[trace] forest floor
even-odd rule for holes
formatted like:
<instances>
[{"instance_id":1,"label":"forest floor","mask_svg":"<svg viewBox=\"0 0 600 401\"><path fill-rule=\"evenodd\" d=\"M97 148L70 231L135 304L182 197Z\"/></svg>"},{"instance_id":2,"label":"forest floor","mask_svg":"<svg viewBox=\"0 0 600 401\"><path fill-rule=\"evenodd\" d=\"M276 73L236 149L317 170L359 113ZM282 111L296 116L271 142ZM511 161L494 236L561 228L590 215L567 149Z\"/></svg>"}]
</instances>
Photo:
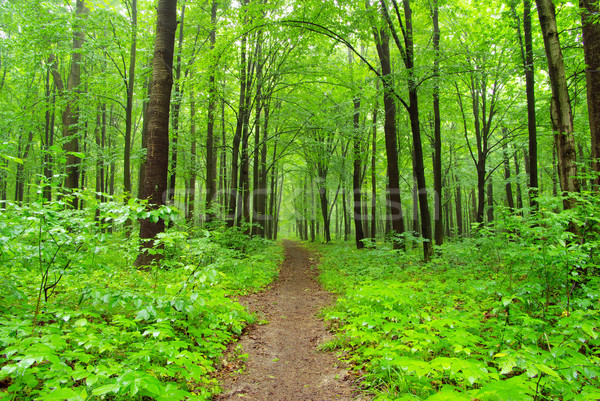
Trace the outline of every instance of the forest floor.
<instances>
[{"instance_id":1,"label":"forest floor","mask_svg":"<svg viewBox=\"0 0 600 401\"><path fill-rule=\"evenodd\" d=\"M323 289L315 279L318 274L315 257L297 243L284 240L285 256L278 278L267 291L243 297L239 300L253 312L257 314L257 323L248 329L238 342L230 347L220 377L223 391L215 400L290 401L361 400L370 399L357 389L355 379L333 353L319 350L319 345L332 338L316 314L333 301L332 295ZM248 354L247 358L239 358L243 354Z\"/></svg>"}]
</instances>

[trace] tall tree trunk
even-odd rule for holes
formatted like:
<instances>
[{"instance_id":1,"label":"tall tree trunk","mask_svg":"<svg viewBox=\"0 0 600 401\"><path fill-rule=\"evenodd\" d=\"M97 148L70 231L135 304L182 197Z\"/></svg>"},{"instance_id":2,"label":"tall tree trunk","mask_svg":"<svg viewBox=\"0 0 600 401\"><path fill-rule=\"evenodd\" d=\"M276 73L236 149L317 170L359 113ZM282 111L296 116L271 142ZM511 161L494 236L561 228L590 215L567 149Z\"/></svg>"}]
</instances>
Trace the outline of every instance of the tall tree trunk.
<instances>
[{"instance_id":1,"label":"tall tree trunk","mask_svg":"<svg viewBox=\"0 0 600 401\"><path fill-rule=\"evenodd\" d=\"M421 228L421 233L424 238L423 247L424 260L427 262L431 257L433 253L433 249L430 211L428 205L428 197L426 183L420 128L418 98L418 87L416 81L414 69L414 48L412 14L412 10L410 6L410 0L402 0L403 5L405 24L405 29L403 29L405 50L402 52L402 46L395 36L397 46L403 55L404 62L408 73L407 80L409 96L408 112L410 119L413 142L414 158L414 172L418 187L418 193ZM395 10L399 9L396 0L392 0ZM390 18L387 19L391 29L393 29ZM385 1L381 0L383 6L385 6Z\"/></svg>"},{"instance_id":2,"label":"tall tree trunk","mask_svg":"<svg viewBox=\"0 0 600 401\"><path fill-rule=\"evenodd\" d=\"M175 69L174 86L174 93L171 110L172 137L171 144L170 176L168 183L168 191L167 196L168 202L172 204L174 202L176 185L178 152L179 126L179 117L183 92L181 81L181 60L184 31L185 5L185 0L183 0L181 6L181 15L179 23L178 49Z\"/></svg>"},{"instance_id":3,"label":"tall tree trunk","mask_svg":"<svg viewBox=\"0 0 600 401\"><path fill-rule=\"evenodd\" d=\"M245 116L247 111L246 105L247 65L246 55L247 47L247 34L244 34L241 39L240 56L240 83L239 104L236 129L233 140L231 170L231 175L229 192L227 224L232 228L235 224L237 213L237 208L239 192L238 180L239 170L239 154L240 146L244 129Z\"/></svg>"},{"instance_id":4,"label":"tall tree trunk","mask_svg":"<svg viewBox=\"0 0 600 401\"><path fill-rule=\"evenodd\" d=\"M51 150L50 150L54 142L55 107L56 101L56 93L55 86L50 84L50 70L47 71L45 86L46 101L45 124L44 138L43 142L44 158L44 170L45 184L43 188L43 196L46 201L50 202L52 199L52 183L53 171L52 167L53 161ZM49 99L52 95L52 100Z\"/></svg>"},{"instance_id":5,"label":"tall tree trunk","mask_svg":"<svg viewBox=\"0 0 600 401\"><path fill-rule=\"evenodd\" d=\"M143 199L150 195L144 193L144 188L146 165L148 141L148 113L149 99L151 95L152 81L152 77L149 77L146 83L147 90L146 92L147 94L143 102L142 115L143 121L142 125L141 140L141 147L144 154L141 160L139 169L138 182L138 198Z\"/></svg>"},{"instance_id":6,"label":"tall tree trunk","mask_svg":"<svg viewBox=\"0 0 600 401\"><path fill-rule=\"evenodd\" d=\"M435 53L433 74L435 78L433 92L434 126L434 164L433 168L434 178L434 237L436 245L442 245L444 238L444 232L442 210L442 197L443 193L442 182L442 165L441 161L442 151L441 128L440 103L440 90L439 86L440 82L440 37L438 0L433 0L432 12L433 26L433 44Z\"/></svg>"},{"instance_id":7,"label":"tall tree trunk","mask_svg":"<svg viewBox=\"0 0 600 401\"><path fill-rule=\"evenodd\" d=\"M361 177L362 169L361 162L362 154L361 156L360 129L360 98L355 97L353 101L354 107L353 120L354 136L353 140L354 146L353 159L353 196L354 200L353 211L353 217L355 229L355 236L357 249L365 248L363 240L365 237L362 222L362 189Z\"/></svg>"},{"instance_id":8,"label":"tall tree trunk","mask_svg":"<svg viewBox=\"0 0 600 401\"><path fill-rule=\"evenodd\" d=\"M206 150L206 221L209 222L214 218L214 214L212 210L212 204L216 195L216 153L214 149L214 135L216 100L216 91L215 82L216 64L211 65L211 74L209 78L209 95L207 111L207 127ZM215 49L216 40L217 9L218 5L217 0L212 0L211 13L211 29L209 37L211 53Z\"/></svg>"},{"instance_id":9,"label":"tall tree trunk","mask_svg":"<svg viewBox=\"0 0 600 401\"><path fill-rule=\"evenodd\" d=\"M600 8L597 0L579 0L581 12L583 35L583 44L586 67L587 97L590 130L591 134L591 149L592 169L596 174L592 181L596 191L600 190L600 27L598 17L600 13Z\"/></svg>"},{"instance_id":10,"label":"tall tree trunk","mask_svg":"<svg viewBox=\"0 0 600 401\"><path fill-rule=\"evenodd\" d=\"M82 54L81 50L84 43L84 33L78 21L73 28L73 51L71 55L71 64L66 87L59 72L54 62L54 56L50 57L49 61L52 66L52 73L57 90L62 94L66 91L69 97L62 115L63 134L64 142L63 148L66 153L66 168L65 189L73 191L79 188L79 184L81 164L81 159L79 155L78 122L79 124L79 110L75 94L80 92ZM76 0L75 19L80 21L88 14L88 10L83 0ZM72 207L76 209L79 207L77 197L73 197L72 202Z\"/></svg>"},{"instance_id":11,"label":"tall tree trunk","mask_svg":"<svg viewBox=\"0 0 600 401\"><path fill-rule=\"evenodd\" d=\"M523 0L524 10L524 17L523 22L524 30L525 52L525 71L526 87L529 145L527 166L529 182L529 198L530 206L535 209L537 205L536 199L538 191L538 175L536 117L535 100L535 89L534 58L532 36L531 7L531 0Z\"/></svg>"},{"instance_id":12,"label":"tall tree trunk","mask_svg":"<svg viewBox=\"0 0 600 401\"><path fill-rule=\"evenodd\" d=\"M196 187L197 168L196 153L197 142L196 137L196 111L195 94L193 90L190 90L190 135L191 139L190 158L190 163L191 169L188 187L186 193L188 195L187 204L187 219L193 225L196 220L195 215ZM190 72L190 80L192 76L192 72ZM207 154L208 152L208 146L207 148ZM206 196L208 197L208 192Z\"/></svg>"},{"instance_id":13,"label":"tall tree trunk","mask_svg":"<svg viewBox=\"0 0 600 401\"><path fill-rule=\"evenodd\" d=\"M536 0L539 18L542 31L548 64L549 75L552 91L551 116L558 159L558 173L562 192L579 192L579 183L577 179L576 151L572 113L564 64L556 21L555 8L552 0ZM572 208L575 204L575 200L567 197L563 202L564 209Z\"/></svg>"},{"instance_id":14,"label":"tall tree trunk","mask_svg":"<svg viewBox=\"0 0 600 401\"><path fill-rule=\"evenodd\" d=\"M148 131L148 146L144 188L144 192L149 198L150 207L155 209L165 204L163 198L167 190L167 184L169 161L169 112L173 77L172 73L175 38L177 23L176 0L159 0L157 11L157 24L154 48L152 88L148 111L149 116ZM145 219L140 222L140 232L141 248L135 264L142 267L160 258L158 254L149 254L148 249L154 247L153 240L157 234L164 231L165 223L163 219L154 222L149 219Z\"/></svg>"},{"instance_id":15,"label":"tall tree trunk","mask_svg":"<svg viewBox=\"0 0 600 401\"><path fill-rule=\"evenodd\" d=\"M391 63L389 44L389 37L385 28L378 31L374 29L374 36L380 63L384 89L384 130L387 162L389 213L392 231L397 235L405 232L404 222L400 192L396 124L396 104L392 90ZM401 244L394 240L393 245L395 249L401 248Z\"/></svg>"},{"instance_id":16,"label":"tall tree trunk","mask_svg":"<svg viewBox=\"0 0 600 401\"><path fill-rule=\"evenodd\" d=\"M376 154L377 156L377 130L378 104L377 100L375 100L375 104L373 109L372 124L372 140L371 163L371 233L370 237L374 242L376 239L376 231L377 227L376 222L376 209L377 187ZM376 81L377 91L379 88L378 81Z\"/></svg>"},{"instance_id":17,"label":"tall tree trunk","mask_svg":"<svg viewBox=\"0 0 600 401\"><path fill-rule=\"evenodd\" d=\"M129 67L129 71L126 80L126 104L124 149L123 184L124 195L126 200L131 196L132 190L130 161L131 163L131 143L133 120L132 114L133 112L133 100L135 84L136 51L137 41L137 0L132 0L131 7L131 41Z\"/></svg>"}]
</instances>

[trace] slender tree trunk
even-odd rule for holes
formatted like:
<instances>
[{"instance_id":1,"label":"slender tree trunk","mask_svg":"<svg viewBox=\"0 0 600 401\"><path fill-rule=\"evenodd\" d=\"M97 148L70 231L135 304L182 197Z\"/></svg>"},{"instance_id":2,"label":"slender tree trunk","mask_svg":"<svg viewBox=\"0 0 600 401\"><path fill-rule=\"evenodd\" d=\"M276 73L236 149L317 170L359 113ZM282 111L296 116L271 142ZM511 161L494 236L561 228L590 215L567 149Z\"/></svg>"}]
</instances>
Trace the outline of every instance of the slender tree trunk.
<instances>
[{"instance_id":1,"label":"slender tree trunk","mask_svg":"<svg viewBox=\"0 0 600 401\"><path fill-rule=\"evenodd\" d=\"M319 186L319 194L321 210L323 220L323 224L325 237L325 243L331 243L330 225L328 209L328 204L327 193L326 188L323 181L322 185Z\"/></svg>"},{"instance_id":2,"label":"slender tree trunk","mask_svg":"<svg viewBox=\"0 0 600 401\"><path fill-rule=\"evenodd\" d=\"M439 86L440 80L440 37L438 0L433 0L432 12L433 26L433 43L435 55L433 72L435 79L433 91L434 127L434 164L433 168L434 176L434 237L436 245L442 245L444 238L444 232L442 210L442 197L443 193L442 182L442 165L441 161L442 151L441 128L440 103L440 90Z\"/></svg>"},{"instance_id":3,"label":"slender tree trunk","mask_svg":"<svg viewBox=\"0 0 600 401\"><path fill-rule=\"evenodd\" d=\"M592 180L595 192L600 190L600 27L598 17L600 14L600 8L597 0L579 0L582 21L584 54L586 66L587 98L590 132L591 130L591 149L592 169L595 175Z\"/></svg>"},{"instance_id":4,"label":"slender tree trunk","mask_svg":"<svg viewBox=\"0 0 600 401\"><path fill-rule=\"evenodd\" d=\"M558 173L562 192L579 192L579 183L577 177L576 151L572 112L568 90L564 62L559 40L559 35L556 23L555 8L552 0L536 0L539 18L542 31L548 64L549 75L552 91L551 116L558 159ZM566 210L575 206L575 200L571 198L564 198L563 205Z\"/></svg>"},{"instance_id":5,"label":"slender tree trunk","mask_svg":"<svg viewBox=\"0 0 600 401\"><path fill-rule=\"evenodd\" d=\"M195 94L193 90L190 90L190 136L191 140L190 155L190 163L191 169L188 187L186 193L188 195L187 204L187 211L188 221L193 225L196 220L195 215L196 187L197 168L196 151L197 144L196 135L196 111ZM193 74L190 71L190 80ZM209 195L207 187L207 199ZM208 146L207 148L207 155L208 153Z\"/></svg>"},{"instance_id":6,"label":"slender tree trunk","mask_svg":"<svg viewBox=\"0 0 600 401\"><path fill-rule=\"evenodd\" d=\"M148 128L148 146L144 188L144 193L148 196L151 209L156 209L165 203L163 198L166 194L169 162L169 113L173 76L172 72L176 29L177 23L176 0L159 0L157 11L157 24L154 50L152 88L148 112L149 117ZM153 240L157 234L164 231L165 223L163 219L154 222L149 219L145 219L140 222L140 229L141 249L135 264L142 267L160 258L157 254L150 254L147 249L154 247Z\"/></svg>"},{"instance_id":7,"label":"slender tree trunk","mask_svg":"<svg viewBox=\"0 0 600 401\"><path fill-rule=\"evenodd\" d=\"M487 193L487 214L488 224L492 224L494 220L494 195L493 188L494 190L492 177L491 174L488 178Z\"/></svg>"},{"instance_id":8,"label":"slender tree trunk","mask_svg":"<svg viewBox=\"0 0 600 401\"><path fill-rule=\"evenodd\" d=\"M179 117L183 92L181 81L181 58L184 30L185 8L186 7L185 0L183 0L181 6L181 15L179 25L178 49L175 69L174 86L174 93L171 110L172 137L171 144L170 176L168 183L168 191L167 195L168 203L174 203L176 185L178 153L179 125Z\"/></svg>"},{"instance_id":9,"label":"slender tree trunk","mask_svg":"<svg viewBox=\"0 0 600 401\"><path fill-rule=\"evenodd\" d=\"M532 36L531 9L531 0L523 0L524 10L524 17L523 21L525 45L525 72L526 86L529 144L527 168L529 183L529 199L530 205L533 209L537 208L538 179L537 143L535 97L535 89L534 58Z\"/></svg>"},{"instance_id":10,"label":"slender tree trunk","mask_svg":"<svg viewBox=\"0 0 600 401\"><path fill-rule=\"evenodd\" d=\"M148 145L148 122L149 118L148 113L149 99L151 95L152 77L150 77L147 81L146 85L147 89L147 95L143 103L142 117L143 119L141 137L141 147L144 154L141 160L139 169L138 184L138 198L142 199L146 199L146 197L150 195L144 193L144 185L145 179L146 161L147 157L146 156Z\"/></svg>"},{"instance_id":11,"label":"slender tree trunk","mask_svg":"<svg viewBox=\"0 0 600 401\"><path fill-rule=\"evenodd\" d=\"M462 189L459 181L457 176L455 176L456 185L456 194L455 198L456 210L456 216L457 234L459 238L463 237L464 233L463 232L463 226L464 228L462 209L463 209L462 198Z\"/></svg>"},{"instance_id":12,"label":"slender tree trunk","mask_svg":"<svg viewBox=\"0 0 600 401\"><path fill-rule=\"evenodd\" d=\"M354 105L353 123L354 131L354 136L353 140L354 144L353 161L353 196L354 200L353 211L354 216L353 217L355 228L355 236L357 249L365 248L363 240L365 237L362 222L363 218L362 211L362 188L361 177L362 167L361 162L362 154L361 156L360 129L360 99L356 96L353 101Z\"/></svg>"},{"instance_id":13,"label":"slender tree trunk","mask_svg":"<svg viewBox=\"0 0 600 401\"><path fill-rule=\"evenodd\" d=\"M66 87L58 70L54 63L54 56L50 57L49 62L52 66L52 73L57 90L61 93L68 92L71 94L62 114L63 135L64 141L63 148L66 153L66 168L65 189L73 191L79 188L79 184L81 164L81 159L78 154L79 150L78 128L79 118L79 110L77 104L76 96L71 96L80 92L82 52L81 52L84 42L84 33L81 27L76 25L73 30L73 51L71 55L71 65ZM75 15L76 19L80 21L88 14L88 10L83 0L77 0L76 3ZM72 198L72 207L76 209L79 207L77 197Z\"/></svg>"},{"instance_id":14,"label":"slender tree trunk","mask_svg":"<svg viewBox=\"0 0 600 401\"><path fill-rule=\"evenodd\" d=\"M517 188L517 204L516 202L517 209L521 210L524 206L523 201L522 190L521 186L520 173L519 152L518 149L515 149L514 156L515 169ZM531 160L526 155L525 159L525 163L527 163L527 160Z\"/></svg>"},{"instance_id":15,"label":"slender tree trunk","mask_svg":"<svg viewBox=\"0 0 600 401\"><path fill-rule=\"evenodd\" d=\"M247 34L244 34L241 39L240 56L240 82L239 105L236 129L233 140L230 184L229 191L227 225L232 228L235 224L237 212L237 207L239 192L238 182L239 168L239 152L243 134L246 111L247 59L246 61L247 41Z\"/></svg>"},{"instance_id":16,"label":"slender tree trunk","mask_svg":"<svg viewBox=\"0 0 600 401\"><path fill-rule=\"evenodd\" d=\"M137 42L137 0L132 0L131 15L131 40L130 55L128 75L125 80L126 88L125 129L123 167L123 186L125 201L130 197L132 192L131 173L131 142L133 122L133 103L135 83L136 50Z\"/></svg>"},{"instance_id":17,"label":"slender tree trunk","mask_svg":"<svg viewBox=\"0 0 600 401\"><path fill-rule=\"evenodd\" d=\"M377 153L377 127L378 107L378 103L376 99L373 111L372 124L373 124L372 131L372 142L371 165L371 233L370 237L374 242L376 239L376 231L377 227L376 220L376 209L377 187L376 155ZM376 81L378 90L378 81Z\"/></svg>"},{"instance_id":18,"label":"slender tree trunk","mask_svg":"<svg viewBox=\"0 0 600 401\"><path fill-rule=\"evenodd\" d=\"M433 249L430 211L428 205L428 197L425 174L420 128L417 86L414 74L414 48L412 18L412 10L410 6L410 0L403 0L406 30L405 42L406 50L406 65L408 72L409 106L409 112L414 150L414 162L415 174L417 182L421 228L421 233L425 240L423 243L424 261L428 262L433 253Z\"/></svg>"},{"instance_id":19,"label":"slender tree trunk","mask_svg":"<svg viewBox=\"0 0 600 401\"><path fill-rule=\"evenodd\" d=\"M515 208L513 196L512 186L511 179L510 156L506 142L503 146L504 154L504 171L505 185L507 204L510 212L513 213Z\"/></svg>"},{"instance_id":20,"label":"slender tree trunk","mask_svg":"<svg viewBox=\"0 0 600 401\"><path fill-rule=\"evenodd\" d=\"M378 31L374 30L374 35L381 68L381 73L384 85L384 130L387 162L389 213L392 229L395 235L401 234L405 232L404 221L402 213L402 206L400 193L396 125L396 104L392 90L391 63L389 44L389 37L385 28ZM401 248L401 244L395 240L393 243L395 249Z\"/></svg>"},{"instance_id":21,"label":"slender tree trunk","mask_svg":"<svg viewBox=\"0 0 600 401\"><path fill-rule=\"evenodd\" d=\"M211 74L209 78L209 95L207 111L207 126L206 149L206 222L212 221L215 215L212 210L212 204L216 195L216 156L214 146L214 131L215 121L216 97L215 76L216 64L211 65ZM211 13L211 30L209 36L210 46L211 52L214 52L216 41L216 34L217 12L218 5L217 0L212 0Z\"/></svg>"},{"instance_id":22,"label":"slender tree trunk","mask_svg":"<svg viewBox=\"0 0 600 401\"><path fill-rule=\"evenodd\" d=\"M50 84L50 70L48 70L46 77L45 87L46 101L45 126L43 146L44 154L44 170L45 184L43 188L43 196L46 201L50 202L52 199L52 183L53 171L52 167L53 161L51 150L54 142L55 105L56 103L56 93L55 86ZM53 100L49 100L51 96Z\"/></svg>"}]
</instances>

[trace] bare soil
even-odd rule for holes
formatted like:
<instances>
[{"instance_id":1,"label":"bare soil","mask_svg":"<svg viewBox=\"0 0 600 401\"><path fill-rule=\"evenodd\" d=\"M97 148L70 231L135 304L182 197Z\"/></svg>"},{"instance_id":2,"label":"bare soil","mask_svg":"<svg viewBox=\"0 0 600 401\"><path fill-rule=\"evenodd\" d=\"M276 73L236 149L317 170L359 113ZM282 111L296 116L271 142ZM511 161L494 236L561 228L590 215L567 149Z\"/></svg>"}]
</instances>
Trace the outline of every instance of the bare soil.
<instances>
[{"instance_id":1,"label":"bare soil","mask_svg":"<svg viewBox=\"0 0 600 401\"><path fill-rule=\"evenodd\" d=\"M319 351L318 346L331 338L322 321L317 318L318 311L332 302L333 297L314 280L317 274L315 257L308 251L293 241L284 241L285 255L278 278L267 291L245 297L239 301L258 315L257 324L249 329L238 342L230 348L221 376L221 386L224 392L214 399L220 400L285 401L365 400L370 399L357 389L354 376L350 374L333 352ZM249 354L242 367L235 362L235 357L241 353ZM240 367L243 373L235 373Z\"/></svg>"}]
</instances>

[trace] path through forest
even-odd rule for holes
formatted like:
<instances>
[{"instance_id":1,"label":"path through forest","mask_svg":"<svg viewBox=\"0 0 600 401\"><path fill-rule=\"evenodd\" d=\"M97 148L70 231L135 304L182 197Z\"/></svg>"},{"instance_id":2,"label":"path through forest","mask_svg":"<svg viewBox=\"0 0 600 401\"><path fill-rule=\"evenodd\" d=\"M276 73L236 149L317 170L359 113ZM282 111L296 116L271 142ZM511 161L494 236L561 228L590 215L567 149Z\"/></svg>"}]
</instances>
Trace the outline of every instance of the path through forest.
<instances>
[{"instance_id":1,"label":"path through forest","mask_svg":"<svg viewBox=\"0 0 600 401\"><path fill-rule=\"evenodd\" d=\"M222 379L223 392L216 400L288 401L363 400L369 399L357 390L352 377L333 353L318 350L318 346L332 337L325 329L322 321L317 318L317 312L332 301L332 296L315 281L316 274L315 261L309 252L293 241L284 241L285 257L278 280L265 292L245 297L241 302L258 315L258 323L262 320L269 323L255 325L236 344L243 346L243 351L233 351L238 345L233 346L229 356L230 361L236 352L247 353L248 357L243 374L227 373Z\"/></svg>"}]
</instances>

